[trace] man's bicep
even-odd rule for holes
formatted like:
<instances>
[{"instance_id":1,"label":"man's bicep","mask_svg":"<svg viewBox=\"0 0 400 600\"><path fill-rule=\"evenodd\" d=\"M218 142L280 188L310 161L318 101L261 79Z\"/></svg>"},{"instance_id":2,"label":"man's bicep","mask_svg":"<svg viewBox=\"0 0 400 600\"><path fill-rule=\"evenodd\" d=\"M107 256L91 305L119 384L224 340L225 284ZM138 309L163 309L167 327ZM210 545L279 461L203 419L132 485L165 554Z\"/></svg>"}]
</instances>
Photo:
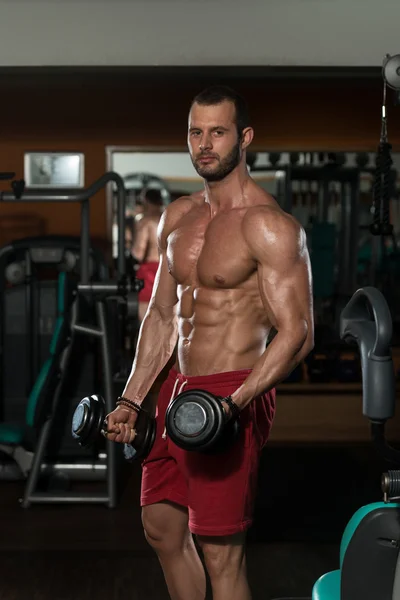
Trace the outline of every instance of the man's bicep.
<instances>
[{"instance_id":1,"label":"man's bicep","mask_svg":"<svg viewBox=\"0 0 400 600\"><path fill-rule=\"evenodd\" d=\"M278 330L308 327L312 327L313 318L312 313L312 280L310 263L305 232L299 224L287 214L275 211L257 215L248 222L246 232L250 247L257 264L260 295L272 325Z\"/></svg>"},{"instance_id":2,"label":"man's bicep","mask_svg":"<svg viewBox=\"0 0 400 600\"><path fill-rule=\"evenodd\" d=\"M260 294L269 319L276 330L285 330L292 331L305 329L305 334L312 326L312 305L311 272L308 256L301 256L297 260L287 261L274 269L269 264L258 263L258 274Z\"/></svg>"},{"instance_id":3,"label":"man's bicep","mask_svg":"<svg viewBox=\"0 0 400 600\"><path fill-rule=\"evenodd\" d=\"M151 303L160 313L163 318L170 318L174 313L175 307L178 301L176 280L172 276L169 271L168 263L165 250L160 253L160 260L153 288Z\"/></svg>"},{"instance_id":4,"label":"man's bicep","mask_svg":"<svg viewBox=\"0 0 400 600\"><path fill-rule=\"evenodd\" d=\"M175 201L168 206L162 215L157 228L157 239L159 254L159 265L153 288L151 303L160 313L164 318L168 319L175 316L175 308L178 302L177 287L177 283L169 271L169 266L167 257L168 241L168 236L174 229L179 219L193 204L186 198L182 198Z\"/></svg>"}]
</instances>

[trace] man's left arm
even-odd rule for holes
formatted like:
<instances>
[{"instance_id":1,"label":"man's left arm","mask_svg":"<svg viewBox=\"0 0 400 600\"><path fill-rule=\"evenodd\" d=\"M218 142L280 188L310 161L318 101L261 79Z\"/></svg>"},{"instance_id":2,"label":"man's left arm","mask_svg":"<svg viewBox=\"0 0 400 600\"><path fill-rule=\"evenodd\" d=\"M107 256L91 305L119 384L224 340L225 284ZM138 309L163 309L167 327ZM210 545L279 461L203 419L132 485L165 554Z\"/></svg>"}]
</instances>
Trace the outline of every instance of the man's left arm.
<instances>
[{"instance_id":1,"label":"man's left arm","mask_svg":"<svg viewBox=\"0 0 400 600\"><path fill-rule=\"evenodd\" d=\"M257 265L258 280L260 295L269 320L278 333L255 364L250 375L232 395L232 399L241 410L255 397L273 388L290 374L293 370L312 350L314 343L312 279L310 262L305 232L296 220L282 211L267 207L254 212L246 218L243 226L245 238Z\"/></svg>"},{"instance_id":2,"label":"man's left arm","mask_svg":"<svg viewBox=\"0 0 400 600\"><path fill-rule=\"evenodd\" d=\"M149 241L149 229L147 221L144 219L138 223L136 234L132 250L132 254L135 259L140 263L142 263L146 255L146 252Z\"/></svg>"}]
</instances>

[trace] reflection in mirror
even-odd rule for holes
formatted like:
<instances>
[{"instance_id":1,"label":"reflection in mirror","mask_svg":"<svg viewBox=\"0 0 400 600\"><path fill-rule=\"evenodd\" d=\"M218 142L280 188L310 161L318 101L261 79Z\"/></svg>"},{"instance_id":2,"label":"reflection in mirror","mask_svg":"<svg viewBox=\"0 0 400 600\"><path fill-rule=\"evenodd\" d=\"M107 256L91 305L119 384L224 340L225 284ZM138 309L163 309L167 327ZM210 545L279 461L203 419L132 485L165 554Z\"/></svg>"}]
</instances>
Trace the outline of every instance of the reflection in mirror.
<instances>
[{"instance_id":1,"label":"reflection in mirror","mask_svg":"<svg viewBox=\"0 0 400 600\"><path fill-rule=\"evenodd\" d=\"M393 233L373 236L371 229L374 219L374 187L379 186L375 153L317 151L313 152L249 152L247 158L249 172L261 187L274 196L281 207L295 217L305 229L312 263L316 321L335 323L343 305L359 286L372 285L383 290L391 307L400 307L400 288L397 283L400 278L400 262L397 249L400 233L400 218L398 194L398 182L400 170L400 154L393 154L385 177L382 172L382 194L387 196L387 207L381 206L380 215L393 225ZM133 231L143 217L143 198L146 189L160 188L165 205L179 197L202 189L202 180L194 170L188 151L171 151L167 149L109 148L107 152L108 169L115 171L124 178L128 194L127 215L134 223ZM108 201L109 226L114 247L118 238L115 215L115 204L111 191ZM400 321L400 308L393 313L394 321Z\"/></svg>"},{"instance_id":2,"label":"reflection in mirror","mask_svg":"<svg viewBox=\"0 0 400 600\"><path fill-rule=\"evenodd\" d=\"M147 189L160 189L165 206L180 196L190 194L202 188L202 181L198 176L194 169L188 152L172 151L117 149L110 148L107 155L108 170L117 172L124 179L127 194L126 217L133 220L134 226L143 218L144 210L144 196ZM116 246L118 238L118 230L116 224L116 206L115 191L109 190L108 203L108 226L112 233L113 256L116 257Z\"/></svg>"}]
</instances>

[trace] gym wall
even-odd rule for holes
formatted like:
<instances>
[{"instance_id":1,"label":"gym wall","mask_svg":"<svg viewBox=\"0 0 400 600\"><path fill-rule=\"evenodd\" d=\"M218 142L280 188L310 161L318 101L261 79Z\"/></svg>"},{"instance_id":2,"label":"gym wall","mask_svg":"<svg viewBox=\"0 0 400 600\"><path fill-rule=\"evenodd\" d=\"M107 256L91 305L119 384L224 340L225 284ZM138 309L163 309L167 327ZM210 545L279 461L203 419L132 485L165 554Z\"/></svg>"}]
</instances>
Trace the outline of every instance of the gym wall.
<instances>
[{"instance_id":1,"label":"gym wall","mask_svg":"<svg viewBox=\"0 0 400 600\"><path fill-rule=\"evenodd\" d=\"M164 146L174 149L185 149L188 105L194 94L215 79L201 77L188 79L172 76L130 74L117 71L113 73L61 73L31 75L22 73L0 75L0 92L2 99L2 134L0 138L0 171L15 171L18 178L23 177L23 155L25 151L78 151L85 153L85 184L89 185L106 171L105 147L109 145ZM247 79L225 80L245 95L250 105L256 133L253 150L375 150L379 141L382 85L379 76L372 80L342 79ZM36 214L43 217L47 234L79 234L79 206L52 204L0 204L0 219L7 215ZM93 201L91 215L92 235L96 238L106 239L106 212L105 193L101 192ZM389 105L389 137L395 152L400 149L400 109ZM10 185L2 182L2 190Z\"/></svg>"}]
</instances>

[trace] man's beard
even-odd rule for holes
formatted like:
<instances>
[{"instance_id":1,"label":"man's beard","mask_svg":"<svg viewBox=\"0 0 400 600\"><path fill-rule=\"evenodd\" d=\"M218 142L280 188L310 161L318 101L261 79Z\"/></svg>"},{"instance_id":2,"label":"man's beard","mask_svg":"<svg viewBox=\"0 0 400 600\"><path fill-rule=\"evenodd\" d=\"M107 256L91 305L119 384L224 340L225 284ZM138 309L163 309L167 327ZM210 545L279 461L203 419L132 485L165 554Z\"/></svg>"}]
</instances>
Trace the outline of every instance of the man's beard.
<instances>
[{"instance_id":1,"label":"man's beard","mask_svg":"<svg viewBox=\"0 0 400 600\"><path fill-rule=\"evenodd\" d=\"M195 159L192 158L192 162L195 169L202 178L208 182L217 182L222 180L226 177L236 168L239 163L241 158L240 151L240 142L239 140L227 156L223 160L219 161L216 167L211 165L202 165L197 163L202 157L213 156L206 153L202 154Z\"/></svg>"}]
</instances>

